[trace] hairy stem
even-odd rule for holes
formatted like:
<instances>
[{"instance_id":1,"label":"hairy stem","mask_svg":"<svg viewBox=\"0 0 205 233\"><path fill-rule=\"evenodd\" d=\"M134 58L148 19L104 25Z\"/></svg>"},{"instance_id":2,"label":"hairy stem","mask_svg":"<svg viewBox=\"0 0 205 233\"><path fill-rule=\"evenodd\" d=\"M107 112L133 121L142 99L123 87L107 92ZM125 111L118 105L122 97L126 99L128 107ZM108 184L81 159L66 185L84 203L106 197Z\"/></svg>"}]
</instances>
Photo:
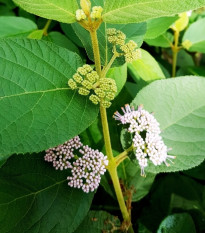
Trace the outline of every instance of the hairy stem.
<instances>
[{"instance_id":1,"label":"hairy stem","mask_svg":"<svg viewBox=\"0 0 205 233\"><path fill-rule=\"evenodd\" d=\"M106 110L104 107L100 106L100 110L102 126L103 130L104 139L106 151L109 161L108 170L110 174L113 184L117 198L123 218L129 228L128 232L130 233L134 233L128 211L126 207L124 199L120 185L119 178L117 172L117 165L114 157L113 156L110 137L109 129ZM101 64L99 48L96 30L89 30L92 42L94 56L95 62L96 70L100 78L102 77Z\"/></svg>"},{"instance_id":2,"label":"hairy stem","mask_svg":"<svg viewBox=\"0 0 205 233\"><path fill-rule=\"evenodd\" d=\"M177 61L177 57L179 50L178 44L179 42L179 31L174 31L174 45L172 47L173 56L172 71L172 77L175 77L176 75L176 69Z\"/></svg>"},{"instance_id":3,"label":"hairy stem","mask_svg":"<svg viewBox=\"0 0 205 233\"><path fill-rule=\"evenodd\" d=\"M99 48L97 36L97 34L96 30L91 30L90 33L91 38L92 42L94 57L95 62L96 70L100 78L101 78L101 62Z\"/></svg>"}]
</instances>

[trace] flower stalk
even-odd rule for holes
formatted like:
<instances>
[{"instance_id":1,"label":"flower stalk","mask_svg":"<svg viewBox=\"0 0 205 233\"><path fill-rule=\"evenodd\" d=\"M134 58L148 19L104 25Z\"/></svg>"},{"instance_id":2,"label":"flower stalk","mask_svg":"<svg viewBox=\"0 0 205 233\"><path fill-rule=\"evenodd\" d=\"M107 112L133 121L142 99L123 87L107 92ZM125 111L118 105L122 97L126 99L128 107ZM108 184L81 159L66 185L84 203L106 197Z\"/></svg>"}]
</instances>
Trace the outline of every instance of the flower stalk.
<instances>
[{"instance_id":1,"label":"flower stalk","mask_svg":"<svg viewBox=\"0 0 205 233\"><path fill-rule=\"evenodd\" d=\"M117 198L120 208L124 221L125 222L129 233L134 233L134 231L132 227L130 216L128 211L126 207L122 191L120 185L119 178L117 172L117 166L118 166L113 155L112 151L111 142L108 123L106 109L102 106L100 106L100 110L102 126L103 130L104 139L106 151L106 155L108 156L109 163L108 168L113 184ZM101 64L99 48L97 35L97 31L95 30L89 30L92 42L94 56L95 62L96 70L100 78L102 78Z\"/></svg>"}]
</instances>

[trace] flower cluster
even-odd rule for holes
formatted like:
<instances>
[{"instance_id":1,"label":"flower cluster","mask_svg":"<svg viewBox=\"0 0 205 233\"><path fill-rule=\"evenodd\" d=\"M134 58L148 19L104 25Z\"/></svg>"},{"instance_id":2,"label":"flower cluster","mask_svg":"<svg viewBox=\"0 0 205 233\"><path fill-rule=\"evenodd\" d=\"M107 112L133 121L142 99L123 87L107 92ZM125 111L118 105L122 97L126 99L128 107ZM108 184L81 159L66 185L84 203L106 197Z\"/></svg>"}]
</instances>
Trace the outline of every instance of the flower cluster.
<instances>
[{"instance_id":1,"label":"flower cluster","mask_svg":"<svg viewBox=\"0 0 205 233\"><path fill-rule=\"evenodd\" d=\"M119 30L114 29L116 28L109 28L108 30L107 28L108 41L114 45L120 45L120 46L125 44L126 35L122 32Z\"/></svg>"},{"instance_id":2,"label":"flower cluster","mask_svg":"<svg viewBox=\"0 0 205 233\"><path fill-rule=\"evenodd\" d=\"M106 168L105 168L108 164L108 162L107 157L97 150L94 150L87 146L83 146L83 148L79 151L83 156L75 161L73 164L73 167L71 171L72 175L66 178L69 180L68 185L72 187L78 188L82 188L83 191L87 193L91 191L91 192L95 190L99 185L101 179L101 175L105 174Z\"/></svg>"},{"instance_id":3,"label":"flower cluster","mask_svg":"<svg viewBox=\"0 0 205 233\"><path fill-rule=\"evenodd\" d=\"M103 9L101 6L94 6L92 9L92 11L90 15L93 20L97 20L101 18Z\"/></svg>"},{"instance_id":4,"label":"flower cluster","mask_svg":"<svg viewBox=\"0 0 205 233\"><path fill-rule=\"evenodd\" d=\"M91 66L87 65L82 66L84 67L79 67L77 71L78 72L73 75L73 78L69 79L68 84L72 90L77 89L78 89L78 93L85 96L90 94L89 98L91 102L97 105L97 104L101 103L102 106L106 108L110 107L111 103L110 101L113 100L117 91L117 87L115 82L113 79L107 78L101 78L100 80L99 76L96 71L93 70Z\"/></svg>"},{"instance_id":5,"label":"flower cluster","mask_svg":"<svg viewBox=\"0 0 205 233\"><path fill-rule=\"evenodd\" d=\"M78 135L72 139L68 141L67 141L63 144L50 149L46 150L46 154L44 157L45 161L52 162L56 170L60 169L61 170L72 168L72 166L69 160L74 157L74 151L82 147L82 144Z\"/></svg>"},{"instance_id":6,"label":"flower cluster","mask_svg":"<svg viewBox=\"0 0 205 233\"><path fill-rule=\"evenodd\" d=\"M76 20L79 21L85 20L87 17L88 16L90 15L90 17L92 20L96 20L101 19L102 15L103 8L100 6L94 6L93 8L92 6L92 10L90 13L90 9L87 9L88 7L84 9L78 9L76 12Z\"/></svg>"},{"instance_id":7,"label":"flower cluster","mask_svg":"<svg viewBox=\"0 0 205 233\"><path fill-rule=\"evenodd\" d=\"M137 45L133 40L131 40L127 43L125 43L126 39L126 35L122 32L119 30L114 29L116 28L109 28L108 30L107 28L108 41L114 45L114 46L118 45L121 47L119 47L121 51L120 51L119 55L124 55L126 62L130 63L137 59L141 58L141 53L140 49L137 49L138 46Z\"/></svg>"},{"instance_id":8,"label":"flower cluster","mask_svg":"<svg viewBox=\"0 0 205 233\"><path fill-rule=\"evenodd\" d=\"M70 187L81 188L85 193L91 192L98 188L100 183L101 177L106 171L106 166L108 165L108 161L107 156L97 150L94 150L88 146L83 146L78 135L72 139L59 146L46 150L46 154L44 157L45 161L52 162L54 167L57 169L63 170L67 169L71 169L71 176L66 177L69 181L68 184Z\"/></svg>"},{"instance_id":9,"label":"flower cluster","mask_svg":"<svg viewBox=\"0 0 205 233\"><path fill-rule=\"evenodd\" d=\"M133 40L130 40L129 42L121 46L120 48L124 53L125 58L126 62L131 63L135 60L140 59L141 57L141 53L140 49L137 49L138 46L137 45Z\"/></svg>"},{"instance_id":10,"label":"flower cluster","mask_svg":"<svg viewBox=\"0 0 205 233\"><path fill-rule=\"evenodd\" d=\"M123 124L128 126L128 130L133 136L132 140L135 153L137 159L141 168L141 175L145 177L145 173L144 169L148 166L148 160L150 160L155 166L160 165L164 163L168 166L167 160L172 159L176 157L166 154L169 150L164 143L160 134L161 133L160 129L159 124L152 114L143 109L142 105L138 107L138 110L135 110L134 107L130 107L129 105L125 105L125 108L122 108L123 114L122 116L118 111L114 115L115 120L119 120Z\"/></svg>"}]
</instances>

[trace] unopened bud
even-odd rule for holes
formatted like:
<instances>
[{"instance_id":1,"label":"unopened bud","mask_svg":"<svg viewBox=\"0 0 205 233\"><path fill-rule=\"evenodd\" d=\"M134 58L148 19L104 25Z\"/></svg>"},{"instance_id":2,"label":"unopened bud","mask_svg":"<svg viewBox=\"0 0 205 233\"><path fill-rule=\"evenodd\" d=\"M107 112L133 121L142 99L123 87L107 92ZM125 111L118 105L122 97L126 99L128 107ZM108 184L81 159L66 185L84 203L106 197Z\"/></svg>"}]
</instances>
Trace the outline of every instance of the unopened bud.
<instances>
[{"instance_id":1,"label":"unopened bud","mask_svg":"<svg viewBox=\"0 0 205 233\"><path fill-rule=\"evenodd\" d=\"M91 7L91 3L90 0L81 0L80 3L80 5L87 17L88 15L89 17Z\"/></svg>"}]
</instances>

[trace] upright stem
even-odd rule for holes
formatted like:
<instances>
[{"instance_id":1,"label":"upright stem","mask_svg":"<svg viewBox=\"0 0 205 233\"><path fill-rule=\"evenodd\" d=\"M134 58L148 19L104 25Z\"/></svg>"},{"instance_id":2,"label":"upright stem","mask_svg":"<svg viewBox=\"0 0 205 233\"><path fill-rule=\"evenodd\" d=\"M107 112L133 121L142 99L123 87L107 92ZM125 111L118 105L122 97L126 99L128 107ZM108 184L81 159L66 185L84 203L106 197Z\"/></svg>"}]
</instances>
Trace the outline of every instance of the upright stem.
<instances>
[{"instance_id":1,"label":"upright stem","mask_svg":"<svg viewBox=\"0 0 205 233\"><path fill-rule=\"evenodd\" d=\"M117 172L117 167L116 162L113 156L110 137L109 129L106 110L104 107L100 106L100 110L102 126L103 130L104 139L106 151L109 161L108 170L110 174L113 184L117 198L123 218L126 223L130 226L128 230L129 233L134 233L131 223L129 213L126 207L119 180ZM100 78L102 77L100 55L97 34L96 30L89 30L92 42L94 56L95 62L96 70Z\"/></svg>"},{"instance_id":2,"label":"upright stem","mask_svg":"<svg viewBox=\"0 0 205 233\"><path fill-rule=\"evenodd\" d=\"M106 110L105 108L101 106L100 109L101 119L103 131L105 145L106 151L106 153L108 157L109 161L114 161L114 159L112 151L110 136L108 123L107 119L107 115Z\"/></svg>"},{"instance_id":3,"label":"upright stem","mask_svg":"<svg viewBox=\"0 0 205 233\"><path fill-rule=\"evenodd\" d=\"M94 57L96 69L97 72L101 79L101 62L99 48L97 36L97 34L96 30L92 30L91 32L90 30L90 34L92 42Z\"/></svg>"},{"instance_id":4,"label":"upright stem","mask_svg":"<svg viewBox=\"0 0 205 233\"><path fill-rule=\"evenodd\" d=\"M173 57L172 72L172 77L175 77L176 76L176 72L177 58L178 53L179 49L178 47L179 39L179 31L174 31L174 45L172 47Z\"/></svg>"}]
</instances>

